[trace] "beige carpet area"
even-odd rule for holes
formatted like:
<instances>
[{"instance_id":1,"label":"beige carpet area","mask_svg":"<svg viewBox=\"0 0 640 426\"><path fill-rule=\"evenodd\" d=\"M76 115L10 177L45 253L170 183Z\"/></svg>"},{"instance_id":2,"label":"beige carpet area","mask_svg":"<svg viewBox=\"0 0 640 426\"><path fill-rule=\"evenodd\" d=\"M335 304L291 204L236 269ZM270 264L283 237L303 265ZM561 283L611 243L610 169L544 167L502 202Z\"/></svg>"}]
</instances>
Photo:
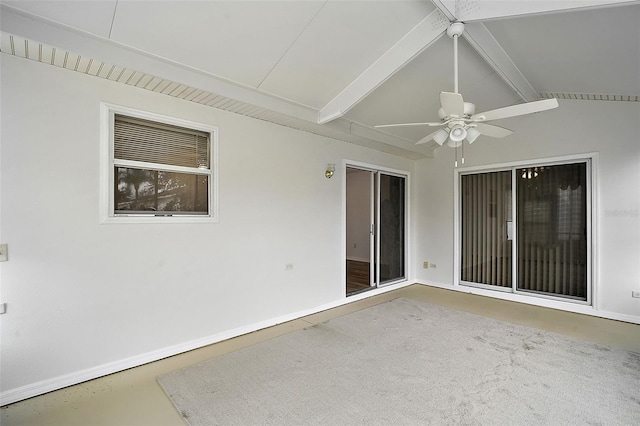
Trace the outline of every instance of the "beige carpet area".
<instances>
[{"instance_id":1,"label":"beige carpet area","mask_svg":"<svg viewBox=\"0 0 640 426\"><path fill-rule=\"evenodd\" d=\"M355 312L160 376L158 380L188 425L244 425L463 424L467 425L578 424L635 425L640 417L640 354L410 299L400 298Z\"/></svg>"}]
</instances>

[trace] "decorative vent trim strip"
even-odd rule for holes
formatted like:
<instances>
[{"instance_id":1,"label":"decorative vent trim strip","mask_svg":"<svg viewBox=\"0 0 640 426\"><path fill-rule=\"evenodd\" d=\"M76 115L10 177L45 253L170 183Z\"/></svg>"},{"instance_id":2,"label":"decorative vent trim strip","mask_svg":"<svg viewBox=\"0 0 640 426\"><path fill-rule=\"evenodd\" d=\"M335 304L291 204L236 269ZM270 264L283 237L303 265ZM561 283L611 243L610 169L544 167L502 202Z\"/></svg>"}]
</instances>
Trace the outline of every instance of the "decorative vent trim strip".
<instances>
[{"instance_id":1,"label":"decorative vent trim strip","mask_svg":"<svg viewBox=\"0 0 640 426\"><path fill-rule=\"evenodd\" d=\"M631 95L609 94L594 94L572 93L544 92L540 92L539 96L544 99L554 98L559 99L580 100L603 101L611 101L634 102L640 102L640 95Z\"/></svg>"}]
</instances>

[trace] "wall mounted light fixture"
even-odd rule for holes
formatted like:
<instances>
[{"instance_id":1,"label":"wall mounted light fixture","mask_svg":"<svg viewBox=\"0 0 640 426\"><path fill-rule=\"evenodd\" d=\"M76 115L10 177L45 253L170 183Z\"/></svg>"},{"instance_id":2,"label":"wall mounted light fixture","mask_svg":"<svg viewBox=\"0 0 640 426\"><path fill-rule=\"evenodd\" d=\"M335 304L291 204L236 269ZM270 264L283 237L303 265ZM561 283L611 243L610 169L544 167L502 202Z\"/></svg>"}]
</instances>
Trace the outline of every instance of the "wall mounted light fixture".
<instances>
[{"instance_id":1,"label":"wall mounted light fixture","mask_svg":"<svg viewBox=\"0 0 640 426\"><path fill-rule=\"evenodd\" d=\"M335 171L335 164L327 164L327 167L325 172L325 176L328 180L329 179L334 175Z\"/></svg>"}]
</instances>

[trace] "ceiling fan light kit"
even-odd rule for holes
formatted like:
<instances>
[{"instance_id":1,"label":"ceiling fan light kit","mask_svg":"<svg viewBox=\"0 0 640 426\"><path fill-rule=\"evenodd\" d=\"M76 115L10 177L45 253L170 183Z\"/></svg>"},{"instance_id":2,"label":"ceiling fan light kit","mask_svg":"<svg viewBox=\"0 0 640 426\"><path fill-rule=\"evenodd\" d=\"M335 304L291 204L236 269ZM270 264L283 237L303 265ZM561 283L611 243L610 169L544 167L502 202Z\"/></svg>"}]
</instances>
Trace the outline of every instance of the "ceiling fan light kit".
<instances>
[{"instance_id":1,"label":"ceiling fan light kit","mask_svg":"<svg viewBox=\"0 0 640 426\"><path fill-rule=\"evenodd\" d=\"M447 30L447 35L454 40L454 92L440 92L441 107L438 111L440 122L409 123L387 124L374 127L416 126L444 127L426 136L415 144L422 144L432 140L442 146L446 140L448 146L455 148L460 147L466 140L470 145L481 135L497 138L502 138L513 134L511 130L491 124L486 124L487 121L496 120L544 111L558 107L558 103L555 98L536 101L500 108L476 114L474 103L464 102L462 95L458 93L458 37L464 33L464 22L451 22Z\"/></svg>"},{"instance_id":2,"label":"ceiling fan light kit","mask_svg":"<svg viewBox=\"0 0 640 426\"><path fill-rule=\"evenodd\" d=\"M459 146L459 145L467 136L467 131L464 125L460 124L457 124L452 127L450 131L449 136L450 141L457 145L454 146Z\"/></svg>"},{"instance_id":3,"label":"ceiling fan light kit","mask_svg":"<svg viewBox=\"0 0 640 426\"><path fill-rule=\"evenodd\" d=\"M443 144L447 139L449 137L449 133L445 130L444 129L440 129L433 134L433 140L440 145L444 145Z\"/></svg>"},{"instance_id":4,"label":"ceiling fan light kit","mask_svg":"<svg viewBox=\"0 0 640 426\"><path fill-rule=\"evenodd\" d=\"M481 134L480 130L479 132L475 127L471 127L467 129L467 135L466 140L467 140L469 144L473 143Z\"/></svg>"}]
</instances>

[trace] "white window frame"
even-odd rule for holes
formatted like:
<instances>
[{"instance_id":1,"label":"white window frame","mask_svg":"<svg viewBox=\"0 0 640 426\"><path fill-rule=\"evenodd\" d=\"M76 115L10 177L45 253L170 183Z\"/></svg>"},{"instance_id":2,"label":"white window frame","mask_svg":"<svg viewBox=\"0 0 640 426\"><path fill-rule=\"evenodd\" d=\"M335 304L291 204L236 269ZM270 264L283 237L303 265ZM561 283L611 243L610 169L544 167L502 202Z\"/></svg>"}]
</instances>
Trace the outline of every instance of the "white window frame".
<instances>
[{"instance_id":1,"label":"white window frame","mask_svg":"<svg viewBox=\"0 0 640 426\"><path fill-rule=\"evenodd\" d=\"M471 293L554 308L580 312L582 307L589 310L598 309L598 262L597 241L598 237L597 218L598 207L597 202L597 187L598 153L587 153L581 154L480 166L454 169L454 272L454 288L464 288ZM461 226L460 189L462 175L472 173L479 173L510 170L514 172L517 168L574 163L575 162L587 162L587 226L590 230L587 245L587 301L582 301L542 294L536 294L515 290L515 280L513 287L504 290L478 284L462 283L460 275L460 252L462 243ZM514 228L517 220L515 213L515 191L512 191L512 204L514 223ZM514 254L517 255L517 241L514 235ZM516 266L514 262L513 276L516 277ZM516 174L512 172L512 180Z\"/></svg>"},{"instance_id":2,"label":"white window frame","mask_svg":"<svg viewBox=\"0 0 640 426\"><path fill-rule=\"evenodd\" d=\"M113 104L101 103L100 108L101 131L100 164L100 223L218 223L218 128L213 126L175 118ZM132 215L115 214L114 191L114 123L116 114L202 131L210 134L210 169L201 173L209 176L208 199L208 215L203 215L142 215L138 214ZM171 166L150 166L144 163L144 168L148 168L184 172L185 167ZM118 165L141 166L135 162L118 160Z\"/></svg>"}]
</instances>

